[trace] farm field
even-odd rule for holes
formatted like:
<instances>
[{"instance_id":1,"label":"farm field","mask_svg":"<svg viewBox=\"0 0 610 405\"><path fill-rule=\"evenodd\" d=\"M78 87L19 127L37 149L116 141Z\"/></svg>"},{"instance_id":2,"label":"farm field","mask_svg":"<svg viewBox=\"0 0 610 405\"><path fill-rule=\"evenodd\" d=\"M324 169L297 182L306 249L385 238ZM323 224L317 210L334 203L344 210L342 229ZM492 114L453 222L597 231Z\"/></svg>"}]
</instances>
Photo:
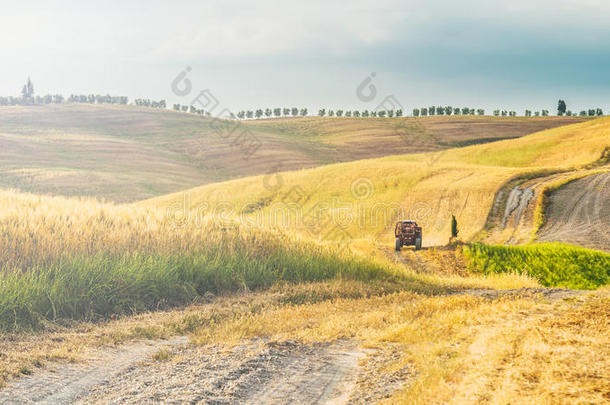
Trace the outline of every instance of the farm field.
<instances>
[{"instance_id":1,"label":"farm field","mask_svg":"<svg viewBox=\"0 0 610 405\"><path fill-rule=\"evenodd\" d=\"M289 396L303 402L470 403L604 403L608 397L608 254L561 244L534 244L521 247L474 244L492 233L498 192L509 184L561 173L606 173L606 151L609 145L610 118L599 118L497 142L359 160L219 182L132 203L105 202L89 197L48 196L13 190L0 190L0 280L0 382L0 404L10 400L89 403L165 401L246 402L260 398L273 403ZM398 217L411 217L424 227L424 250L393 252L393 224ZM296 142L294 124L327 125L311 119L247 123ZM451 214L456 216L460 240L449 243ZM552 193L545 220L555 219ZM143 137L126 131L121 138ZM301 128L303 138L317 136ZM556 264L542 268L539 260Z\"/></svg>"},{"instance_id":2,"label":"farm field","mask_svg":"<svg viewBox=\"0 0 610 405\"><path fill-rule=\"evenodd\" d=\"M211 215L221 218L228 213L245 223L296 230L306 237L329 240L346 238L370 247L377 242L387 245L392 243L394 220L399 216L415 219L425 228L423 246L445 245L449 240L451 214L455 215L460 226L460 235L464 241L469 241L483 229L487 221L497 192L511 179L539 177L554 172L573 172L603 158L609 142L610 118L601 119L570 125L529 135L522 138L422 154L399 155L324 166L312 169L280 173L275 175L259 176L208 185L140 202L135 206L162 209L180 223L193 224L199 216ZM340 223L343 231L335 237L332 231L334 223ZM307 225L310 217L315 217L317 226ZM595 170L605 171L603 164Z\"/></svg>"},{"instance_id":3,"label":"farm field","mask_svg":"<svg viewBox=\"0 0 610 405\"><path fill-rule=\"evenodd\" d=\"M515 2L315 1L109 1L103 2L3 2L0 20L3 63L0 84L0 405L140 405L145 404L286 405L609 405L610 401L610 87L607 74L610 1Z\"/></svg>"},{"instance_id":4,"label":"farm field","mask_svg":"<svg viewBox=\"0 0 610 405\"><path fill-rule=\"evenodd\" d=\"M509 117L431 117L424 119L342 118L338 119L312 117L240 122L238 132L250 131L259 146L255 153L243 148L237 136L228 136L224 128L211 119L191 114L136 107L70 104L62 105L0 107L0 187L47 194L97 197L116 202L132 202L200 185L259 174L313 167L332 163L397 154L439 150L462 144L485 142L497 139L519 137L535 131L581 121L588 118L566 117L513 118Z\"/></svg>"}]
</instances>

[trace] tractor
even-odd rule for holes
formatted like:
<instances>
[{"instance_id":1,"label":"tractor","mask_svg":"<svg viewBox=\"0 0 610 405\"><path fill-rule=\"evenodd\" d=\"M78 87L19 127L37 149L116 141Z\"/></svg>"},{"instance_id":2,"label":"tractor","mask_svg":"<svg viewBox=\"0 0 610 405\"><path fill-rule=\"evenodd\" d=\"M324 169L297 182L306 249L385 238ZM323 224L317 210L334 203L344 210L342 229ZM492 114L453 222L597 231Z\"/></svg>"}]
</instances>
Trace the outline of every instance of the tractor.
<instances>
[{"instance_id":1,"label":"tractor","mask_svg":"<svg viewBox=\"0 0 610 405\"><path fill-rule=\"evenodd\" d=\"M416 250L421 249L422 243L422 228L418 226L416 222L409 220L404 220L396 223L395 230L396 243L395 248L396 251L400 251L402 246L414 246Z\"/></svg>"}]
</instances>

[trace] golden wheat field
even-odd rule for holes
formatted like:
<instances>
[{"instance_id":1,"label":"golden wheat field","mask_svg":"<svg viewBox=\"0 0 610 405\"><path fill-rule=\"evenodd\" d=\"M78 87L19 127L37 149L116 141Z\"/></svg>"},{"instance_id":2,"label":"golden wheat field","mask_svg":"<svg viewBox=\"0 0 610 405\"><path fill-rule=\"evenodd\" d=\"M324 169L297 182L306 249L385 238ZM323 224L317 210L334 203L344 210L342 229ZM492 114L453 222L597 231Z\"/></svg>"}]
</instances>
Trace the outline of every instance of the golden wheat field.
<instances>
[{"instance_id":1,"label":"golden wheat field","mask_svg":"<svg viewBox=\"0 0 610 405\"><path fill-rule=\"evenodd\" d=\"M461 237L467 241L483 228L495 194L505 182L514 177L531 175L537 172L569 170L584 166L601 158L610 141L608 136L609 118L602 119L570 125L533 134L522 138L431 153L396 156L331 165L312 169L260 176L204 186L138 203L138 207L155 207L166 210L169 216L176 215L178 221L194 221L198 215L209 214L222 218L227 215L256 226L294 229L306 236L324 238L330 231L331 241L334 236L330 228L307 226L308 217L329 217L341 224L347 234L334 237L363 240L364 244L387 243L393 238L391 229L397 216L413 218L421 222L426 230L423 240L425 246L444 244L448 241L451 214L455 215L461 226Z\"/></svg>"},{"instance_id":2,"label":"golden wheat field","mask_svg":"<svg viewBox=\"0 0 610 405\"><path fill-rule=\"evenodd\" d=\"M582 168L598 160L609 143L610 118L603 118L530 135L524 138L424 154L386 157L217 183L133 204L113 204L92 199L43 196L8 190L0 191L0 256L2 280L0 287L0 318L2 328L0 377L8 384L21 375L41 372L56 361L91 361L90 350L146 339L168 339L177 335L188 335L194 350L237 350L246 342L298 342L289 344L308 345L354 342L369 354L358 360L367 372L353 384L357 393L385 386L387 378L398 382L394 390L374 396L375 401L395 403L605 403L608 399L608 289L585 292L544 290L538 279L526 274L510 273L481 275L468 270L460 245L447 248L451 214L457 217L462 242L470 242L484 227L496 193L510 179ZM424 228L424 244L429 247L420 255L410 251L392 255L393 223L399 217L414 217ZM194 353L175 354L172 348L154 352L152 368L179 364ZM429 271L428 259L443 271ZM416 262L404 261L415 254Z\"/></svg>"},{"instance_id":3,"label":"golden wheat field","mask_svg":"<svg viewBox=\"0 0 610 405\"><path fill-rule=\"evenodd\" d=\"M179 2L113 1L2 2L0 14L1 75L0 86L0 405L205 405L608 405L610 398L610 82L606 81L610 2L598 0L429 2L401 0L315 1L184 0Z\"/></svg>"}]
</instances>

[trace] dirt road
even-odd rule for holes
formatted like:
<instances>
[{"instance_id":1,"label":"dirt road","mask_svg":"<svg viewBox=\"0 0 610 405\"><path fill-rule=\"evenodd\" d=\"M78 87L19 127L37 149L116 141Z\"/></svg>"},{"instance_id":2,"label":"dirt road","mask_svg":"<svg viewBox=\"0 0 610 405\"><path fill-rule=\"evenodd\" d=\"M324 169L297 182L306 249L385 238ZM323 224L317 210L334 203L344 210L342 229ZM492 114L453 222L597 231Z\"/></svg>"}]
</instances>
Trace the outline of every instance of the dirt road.
<instances>
[{"instance_id":1,"label":"dirt road","mask_svg":"<svg viewBox=\"0 0 610 405\"><path fill-rule=\"evenodd\" d=\"M547 222L539 233L539 241L558 241L606 251L610 251L610 173L603 173L586 177L572 182L562 187L551 195L550 202L547 212Z\"/></svg>"},{"instance_id":2,"label":"dirt road","mask_svg":"<svg viewBox=\"0 0 610 405\"><path fill-rule=\"evenodd\" d=\"M231 348L217 345L191 346L183 337L168 341L133 344L120 349L100 352L98 358L86 364L61 364L54 370L47 370L14 382L0 391L0 404L42 403L47 404L105 404L110 403L133 404L147 403L282 404L319 404L366 403L384 398L403 385L413 373L407 368L388 378L389 383L369 385L379 376L379 368L385 367L398 350L371 351L367 353L352 342L343 341L332 343L304 344L290 341L282 342L250 341ZM359 361L366 358L375 360L364 362L365 367L359 367Z\"/></svg>"}]
</instances>

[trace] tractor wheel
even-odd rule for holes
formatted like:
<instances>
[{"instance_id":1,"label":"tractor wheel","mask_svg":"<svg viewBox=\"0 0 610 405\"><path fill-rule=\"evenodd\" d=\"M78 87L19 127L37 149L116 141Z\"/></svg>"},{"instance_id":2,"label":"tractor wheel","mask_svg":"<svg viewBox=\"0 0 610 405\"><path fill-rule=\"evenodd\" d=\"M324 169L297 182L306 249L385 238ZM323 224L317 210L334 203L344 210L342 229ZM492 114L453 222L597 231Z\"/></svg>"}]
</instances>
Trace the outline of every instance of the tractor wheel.
<instances>
[{"instance_id":1,"label":"tractor wheel","mask_svg":"<svg viewBox=\"0 0 610 405\"><path fill-rule=\"evenodd\" d=\"M396 251L400 251L402 246L402 244L400 238L396 238L395 249Z\"/></svg>"},{"instance_id":2,"label":"tractor wheel","mask_svg":"<svg viewBox=\"0 0 610 405\"><path fill-rule=\"evenodd\" d=\"M420 237L416 239L415 244L415 248L416 250L420 250L422 245L422 241L421 237Z\"/></svg>"}]
</instances>

